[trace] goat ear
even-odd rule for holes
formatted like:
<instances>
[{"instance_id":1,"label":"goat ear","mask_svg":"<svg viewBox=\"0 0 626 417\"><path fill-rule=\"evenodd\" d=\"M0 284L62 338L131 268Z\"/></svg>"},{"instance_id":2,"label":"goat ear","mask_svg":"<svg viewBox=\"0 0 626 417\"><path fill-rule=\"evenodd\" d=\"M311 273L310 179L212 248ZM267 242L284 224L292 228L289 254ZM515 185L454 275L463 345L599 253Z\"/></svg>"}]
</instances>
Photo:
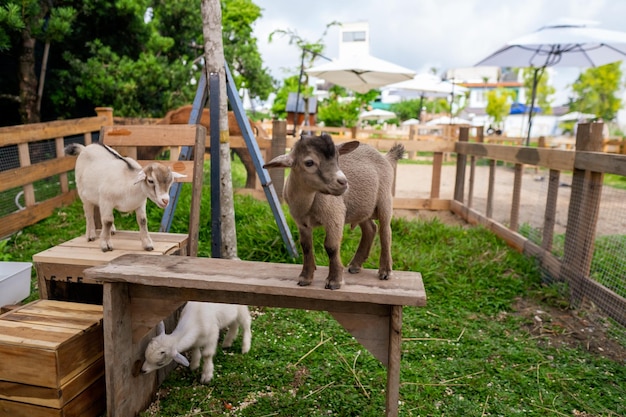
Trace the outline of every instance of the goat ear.
<instances>
[{"instance_id":1,"label":"goat ear","mask_svg":"<svg viewBox=\"0 0 626 417\"><path fill-rule=\"evenodd\" d=\"M146 178L146 173L143 169L139 171L135 180L135 183L133 184L136 184L145 180Z\"/></svg>"},{"instance_id":2,"label":"goat ear","mask_svg":"<svg viewBox=\"0 0 626 417\"><path fill-rule=\"evenodd\" d=\"M276 157L265 164L264 164L263 168L286 168L291 167L293 163L293 159L290 154L285 154Z\"/></svg>"},{"instance_id":3,"label":"goat ear","mask_svg":"<svg viewBox=\"0 0 626 417\"><path fill-rule=\"evenodd\" d=\"M186 357L180 353L176 351L175 350L173 358L175 360L174 361L184 366L188 367L191 365L190 364Z\"/></svg>"},{"instance_id":4,"label":"goat ear","mask_svg":"<svg viewBox=\"0 0 626 417\"><path fill-rule=\"evenodd\" d=\"M165 331L164 322L162 321L157 324L157 336L165 333Z\"/></svg>"},{"instance_id":5,"label":"goat ear","mask_svg":"<svg viewBox=\"0 0 626 417\"><path fill-rule=\"evenodd\" d=\"M183 174L173 171L172 170L172 175L174 179L187 177L187 175Z\"/></svg>"},{"instance_id":6,"label":"goat ear","mask_svg":"<svg viewBox=\"0 0 626 417\"><path fill-rule=\"evenodd\" d=\"M346 154L353 151L354 150L360 145L360 141L349 141L351 142L340 143L336 145L337 150L340 156L341 155Z\"/></svg>"}]
</instances>

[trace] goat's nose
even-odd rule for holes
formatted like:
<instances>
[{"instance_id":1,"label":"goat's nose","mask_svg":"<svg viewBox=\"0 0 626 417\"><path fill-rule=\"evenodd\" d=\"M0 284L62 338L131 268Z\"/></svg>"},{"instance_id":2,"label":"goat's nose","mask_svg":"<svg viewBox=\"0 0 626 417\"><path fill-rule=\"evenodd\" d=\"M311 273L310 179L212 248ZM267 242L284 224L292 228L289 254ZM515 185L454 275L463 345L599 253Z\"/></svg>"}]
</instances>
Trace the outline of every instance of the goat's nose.
<instances>
[{"instance_id":1,"label":"goat's nose","mask_svg":"<svg viewBox=\"0 0 626 417\"><path fill-rule=\"evenodd\" d=\"M337 180L338 183L343 186L344 184L345 186L348 182L348 181L346 177L338 177Z\"/></svg>"},{"instance_id":2,"label":"goat's nose","mask_svg":"<svg viewBox=\"0 0 626 417\"><path fill-rule=\"evenodd\" d=\"M162 200L161 200L164 206L167 206L169 202L169 197L164 197L166 198L162 198Z\"/></svg>"}]
</instances>

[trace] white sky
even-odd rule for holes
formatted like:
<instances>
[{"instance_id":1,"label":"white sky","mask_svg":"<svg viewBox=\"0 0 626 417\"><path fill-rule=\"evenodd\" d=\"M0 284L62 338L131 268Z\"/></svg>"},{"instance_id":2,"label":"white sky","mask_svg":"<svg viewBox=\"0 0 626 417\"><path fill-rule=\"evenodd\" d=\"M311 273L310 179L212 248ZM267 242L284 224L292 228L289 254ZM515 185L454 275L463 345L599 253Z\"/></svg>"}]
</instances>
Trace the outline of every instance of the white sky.
<instances>
[{"instance_id":1,"label":"white sky","mask_svg":"<svg viewBox=\"0 0 626 417\"><path fill-rule=\"evenodd\" d=\"M265 64L276 79L295 74L300 62L300 53L296 45L289 45L287 37L275 38L272 43L267 42L269 34L276 29L295 30L300 37L312 42L320 38L327 24L333 21L345 23L364 21L370 22L370 54L418 72L427 72L435 66L440 74L448 69L470 67L504 45L507 41L536 30L558 18L565 17L598 21L601 28L626 31L626 1L620 0L391 0L384 1L359 0L254 0L262 10L262 16L256 23L254 32ZM550 77L559 92L554 104L559 104L566 99L565 88L578 77L580 70L572 68L553 68L554 74ZM323 41L326 45L325 55L336 59L338 52L339 32L337 27L332 27Z\"/></svg>"}]
</instances>

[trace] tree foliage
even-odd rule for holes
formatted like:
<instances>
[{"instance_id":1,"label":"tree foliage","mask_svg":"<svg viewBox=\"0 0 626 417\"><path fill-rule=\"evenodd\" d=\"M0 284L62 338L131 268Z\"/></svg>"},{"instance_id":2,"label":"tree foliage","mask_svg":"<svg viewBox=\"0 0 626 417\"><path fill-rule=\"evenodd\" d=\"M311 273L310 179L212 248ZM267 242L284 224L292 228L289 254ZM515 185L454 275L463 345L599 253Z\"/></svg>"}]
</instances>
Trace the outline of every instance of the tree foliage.
<instances>
[{"instance_id":1,"label":"tree foliage","mask_svg":"<svg viewBox=\"0 0 626 417\"><path fill-rule=\"evenodd\" d=\"M195 82L199 79L202 66L202 23L200 11L200 0L123 0L119 1L91 0L29 0L22 2L15 0L0 0L0 105L0 125L18 124L16 107L21 91L36 92L37 84L36 80L25 87L19 84L19 67L23 51L20 42L24 33L40 34L35 20L19 19L18 12L27 6L35 8L53 4L52 12L45 14L47 20L46 37L38 37L34 49L33 68L41 62L42 42L61 39L64 29L71 29L71 36L63 38L63 49L52 44L42 107L42 120L91 116L96 106L112 106L118 116L160 117L171 108L191 102L195 94ZM221 0L223 18L222 27L225 56L238 87L247 86L251 96L265 99L273 91L275 82L263 65L256 41L252 34L253 23L261 16L261 9L250 0ZM68 10L75 10L75 20L72 25Z\"/></svg>"},{"instance_id":2,"label":"tree foliage","mask_svg":"<svg viewBox=\"0 0 626 417\"><path fill-rule=\"evenodd\" d=\"M493 119L493 123L496 127L500 127L504 119L510 112L510 106L515 94L513 91L502 88L498 88L489 91L487 94L488 103L485 110L488 115Z\"/></svg>"},{"instance_id":3,"label":"tree foliage","mask_svg":"<svg viewBox=\"0 0 626 417\"><path fill-rule=\"evenodd\" d=\"M428 113L435 114L449 112L450 107L448 101L444 98L424 98L423 100L418 98L418 99L403 100L397 103L391 104L390 111L394 111L400 120L407 120L411 118L419 119L422 108Z\"/></svg>"},{"instance_id":4,"label":"tree foliage","mask_svg":"<svg viewBox=\"0 0 626 417\"><path fill-rule=\"evenodd\" d=\"M590 68L581 73L577 80L572 84L572 88L574 95L570 103L570 110L594 114L605 121L611 121L615 119L621 107L621 100L617 95L624 84L622 77L621 62L617 62L594 68Z\"/></svg>"},{"instance_id":5,"label":"tree foliage","mask_svg":"<svg viewBox=\"0 0 626 417\"><path fill-rule=\"evenodd\" d=\"M552 114L552 100L551 98L555 92L555 88L549 84L549 75L545 70L539 69L537 85L535 92L536 96L535 101L535 105L541 108L543 114ZM530 108L532 97L532 92L534 80L534 76L535 68L526 68L521 71L523 71L523 83L526 90L526 105Z\"/></svg>"}]
</instances>

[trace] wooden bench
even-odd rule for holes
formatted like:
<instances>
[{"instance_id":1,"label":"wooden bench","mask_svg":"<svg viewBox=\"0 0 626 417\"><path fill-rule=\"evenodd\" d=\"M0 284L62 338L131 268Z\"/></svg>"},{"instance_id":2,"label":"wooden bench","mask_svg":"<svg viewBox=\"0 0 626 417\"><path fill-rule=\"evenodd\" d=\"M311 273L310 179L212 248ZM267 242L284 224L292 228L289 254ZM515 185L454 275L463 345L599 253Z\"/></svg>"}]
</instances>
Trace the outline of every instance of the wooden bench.
<instances>
[{"instance_id":1,"label":"wooden bench","mask_svg":"<svg viewBox=\"0 0 626 417\"><path fill-rule=\"evenodd\" d=\"M401 347L402 306L425 306L426 296L420 273L395 271L390 281L380 281L375 270L364 270L358 275L346 274L344 287L335 291L324 289L324 278L328 272L328 267L318 267L313 285L306 287L296 286L301 265L204 258L160 256L155 257L143 254L130 254L116 258L108 264L85 269L85 277L104 284L103 321L105 348L105 367L107 395L107 412L109 417L131 417L149 405L160 382L157 375L140 373L145 347L154 333L153 328L159 321L190 300L327 311L369 351L387 367L386 416L398 416L398 411Z\"/></svg>"}]
</instances>

